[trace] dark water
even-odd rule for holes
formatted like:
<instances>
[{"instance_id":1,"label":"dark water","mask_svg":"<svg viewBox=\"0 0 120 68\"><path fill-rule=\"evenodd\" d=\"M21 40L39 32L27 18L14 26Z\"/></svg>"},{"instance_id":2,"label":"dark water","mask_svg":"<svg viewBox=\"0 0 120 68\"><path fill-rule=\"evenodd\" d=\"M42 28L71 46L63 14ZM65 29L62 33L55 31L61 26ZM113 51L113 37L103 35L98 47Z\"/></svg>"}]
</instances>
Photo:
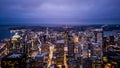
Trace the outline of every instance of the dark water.
<instances>
[{"instance_id":1,"label":"dark water","mask_svg":"<svg viewBox=\"0 0 120 68\"><path fill-rule=\"evenodd\" d=\"M104 31L104 36L115 35L117 35L117 31Z\"/></svg>"},{"instance_id":2,"label":"dark water","mask_svg":"<svg viewBox=\"0 0 120 68\"><path fill-rule=\"evenodd\" d=\"M11 28L6 26L4 27L0 27L0 40L7 38L10 38L10 32L9 28Z\"/></svg>"}]
</instances>

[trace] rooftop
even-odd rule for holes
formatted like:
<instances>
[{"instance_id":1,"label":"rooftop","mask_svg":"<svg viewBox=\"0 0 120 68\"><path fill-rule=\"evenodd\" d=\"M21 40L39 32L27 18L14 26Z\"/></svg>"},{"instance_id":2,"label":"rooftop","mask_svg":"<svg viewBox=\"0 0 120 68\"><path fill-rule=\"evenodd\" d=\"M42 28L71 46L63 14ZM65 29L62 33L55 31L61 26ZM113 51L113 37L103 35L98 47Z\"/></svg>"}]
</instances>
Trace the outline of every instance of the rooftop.
<instances>
[{"instance_id":1,"label":"rooftop","mask_svg":"<svg viewBox=\"0 0 120 68\"><path fill-rule=\"evenodd\" d=\"M56 43L64 43L64 40L57 40Z\"/></svg>"},{"instance_id":2,"label":"rooftop","mask_svg":"<svg viewBox=\"0 0 120 68\"><path fill-rule=\"evenodd\" d=\"M22 54L18 54L14 53L10 55L6 58L19 58L23 55Z\"/></svg>"}]
</instances>

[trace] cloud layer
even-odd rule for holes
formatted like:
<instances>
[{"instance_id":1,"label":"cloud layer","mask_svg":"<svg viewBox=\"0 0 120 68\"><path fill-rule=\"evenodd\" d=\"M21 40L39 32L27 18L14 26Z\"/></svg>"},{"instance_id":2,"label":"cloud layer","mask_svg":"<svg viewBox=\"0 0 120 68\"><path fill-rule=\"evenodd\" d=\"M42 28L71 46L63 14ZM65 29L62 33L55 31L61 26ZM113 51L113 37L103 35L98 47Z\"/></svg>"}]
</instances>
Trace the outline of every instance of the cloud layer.
<instances>
[{"instance_id":1,"label":"cloud layer","mask_svg":"<svg viewBox=\"0 0 120 68\"><path fill-rule=\"evenodd\" d=\"M120 7L119 9L120 4L120 0L1 0L0 3L0 20L5 21L3 20L8 20L8 22L12 20L13 21L19 22L20 21L28 21L29 19L34 22L35 21L39 22L42 21L47 21L45 20L51 21L59 19L58 21L64 20L68 21L72 21L69 19L72 19L74 21L84 20L93 19L119 19L120 17Z\"/></svg>"}]
</instances>

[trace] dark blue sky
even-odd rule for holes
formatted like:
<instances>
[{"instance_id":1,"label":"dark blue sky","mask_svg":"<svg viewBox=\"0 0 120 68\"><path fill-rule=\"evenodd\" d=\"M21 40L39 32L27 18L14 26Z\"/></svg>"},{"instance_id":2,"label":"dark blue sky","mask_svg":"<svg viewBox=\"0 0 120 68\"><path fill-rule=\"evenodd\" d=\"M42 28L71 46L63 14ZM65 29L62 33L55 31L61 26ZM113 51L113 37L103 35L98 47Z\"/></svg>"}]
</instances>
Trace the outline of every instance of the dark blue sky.
<instances>
[{"instance_id":1,"label":"dark blue sky","mask_svg":"<svg viewBox=\"0 0 120 68\"><path fill-rule=\"evenodd\" d=\"M104 23L111 24L119 24L120 20L120 0L0 0L0 25L3 24L96 24L94 23L102 24L106 24Z\"/></svg>"}]
</instances>

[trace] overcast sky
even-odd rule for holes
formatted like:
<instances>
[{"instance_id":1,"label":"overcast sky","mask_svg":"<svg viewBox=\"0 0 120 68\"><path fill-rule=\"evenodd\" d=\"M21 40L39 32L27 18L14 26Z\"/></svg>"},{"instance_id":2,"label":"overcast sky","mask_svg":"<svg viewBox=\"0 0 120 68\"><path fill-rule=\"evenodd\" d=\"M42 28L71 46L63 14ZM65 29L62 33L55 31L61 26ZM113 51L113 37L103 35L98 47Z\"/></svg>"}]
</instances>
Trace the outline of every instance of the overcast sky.
<instances>
[{"instance_id":1,"label":"overcast sky","mask_svg":"<svg viewBox=\"0 0 120 68\"><path fill-rule=\"evenodd\" d=\"M0 24L30 24L28 23L33 24L33 23L36 24L92 24L96 23L101 24L107 23L114 24L114 23L116 24L120 22L120 0L0 0Z\"/></svg>"}]
</instances>

